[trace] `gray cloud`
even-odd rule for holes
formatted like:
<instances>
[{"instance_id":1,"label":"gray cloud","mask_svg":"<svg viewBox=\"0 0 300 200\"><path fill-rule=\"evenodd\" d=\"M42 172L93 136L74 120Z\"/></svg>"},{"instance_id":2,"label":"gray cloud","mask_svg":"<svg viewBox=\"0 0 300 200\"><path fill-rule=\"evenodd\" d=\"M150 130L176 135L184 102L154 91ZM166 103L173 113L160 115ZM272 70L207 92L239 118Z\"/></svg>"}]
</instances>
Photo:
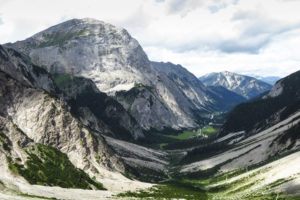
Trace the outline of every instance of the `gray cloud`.
<instances>
[{"instance_id":1,"label":"gray cloud","mask_svg":"<svg viewBox=\"0 0 300 200\"><path fill-rule=\"evenodd\" d=\"M248 40L243 38L237 39L227 40L223 41L217 45L217 49L222 52L227 53L241 53L254 54L258 54L260 49L261 49L267 45L270 41L270 38L266 37L267 38L256 39L258 40L252 39L248 39Z\"/></svg>"},{"instance_id":2,"label":"gray cloud","mask_svg":"<svg viewBox=\"0 0 300 200\"><path fill-rule=\"evenodd\" d=\"M260 21L260 22L248 24L242 27L239 36L233 38L225 39L220 39L217 35L213 35L208 38L197 38L193 40L183 42L179 44L157 44L158 46L161 45L165 47L167 46L174 51L180 53L196 50L204 49L209 50L215 51L216 50L221 52L230 54L235 53L259 54L260 50L265 48L272 42L276 42L275 37L293 30L300 28L300 24L285 25L275 21L271 22L264 21Z\"/></svg>"},{"instance_id":3,"label":"gray cloud","mask_svg":"<svg viewBox=\"0 0 300 200\"><path fill-rule=\"evenodd\" d=\"M212 12L210 13L215 13L222 9L226 8L228 5L227 3L221 3L223 4L210 6L207 8Z\"/></svg>"},{"instance_id":4,"label":"gray cloud","mask_svg":"<svg viewBox=\"0 0 300 200\"><path fill-rule=\"evenodd\" d=\"M203 5L203 1L201 0L171 0L166 3L168 3L167 8L168 6L168 13L171 14L180 14L184 15L193 10L197 9L197 8L202 6Z\"/></svg>"},{"instance_id":5,"label":"gray cloud","mask_svg":"<svg viewBox=\"0 0 300 200\"><path fill-rule=\"evenodd\" d=\"M222 45L221 44L219 49L227 53L243 52L252 54L253 53L258 53L260 49L264 48L267 45L278 35L300 28L300 23L293 23L291 24L271 19L264 16L260 13L253 11L240 11L235 13L232 19L233 22L236 21L240 22L242 25L240 26L241 32L240 37L239 37L233 41L229 42L225 41ZM252 41L248 43L243 41Z\"/></svg>"},{"instance_id":6,"label":"gray cloud","mask_svg":"<svg viewBox=\"0 0 300 200\"><path fill-rule=\"evenodd\" d=\"M218 35L210 36L208 38L199 36L192 39L190 38L186 41L173 44L163 42L156 45L173 49L173 51L181 53L195 50L204 49L226 53L230 54L235 53L258 54L263 48L267 47L270 43L275 41L274 38L279 35L296 29L300 28L300 23L292 23L284 21L275 20L271 16L257 10L240 10L232 15L231 21L238 34L230 38L218 38ZM188 0L184 1L180 0L165 0L169 13L174 14L185 14L195 9L205 5L203 1ZM208 8L213 13L218 12L219 10L227 8L230 4L237 5L239 0L226 1L220 0L215 0Z\"/></svg>"},{"instance_id":7,"label":"gray cloud","mask_svg":"<svg viewBox=\"0 0 300 200\"><path fill-rule=\"evenodd\" d=\"M257 16L259 13L252 11L237 11L233 16L231 19L233 21L243 20L248 19L253 19L257 18Z\"/></svg>"},{"instance_id":8,"label":"gray cloud","mask_svg":"<svg viewBox=\"0 0 300 200\"><path fill-rule=\"evenodd\" d=\"M134 33L134 32L138 32L141 30L146 28L151 23L152 17L153 16L149 15L145 12L143 7L140 7L132 13L129 17L124 19L120 21L118 25L120 25L123 27Z\"/></svg>"},{"instance_id":9,"label":"gray cloud","mask_svg":"<svg viewBox=\"0 0 300 200\"><path fill-rule=\"evenodd\" d=\"M197 50L204 50L217 51L229 54L235 53L258 54L260 50L269 44L271 40L272 39L266 36L260 36L253 38L245 38L241 37L237 38L222 40L223 39L211 38L201 39L195 40L174 46L171 45L167 47L175 52L180 53L182 53ZM163 44L161 44L165 47L167 45Z\"/></svg>"}]
</instances>

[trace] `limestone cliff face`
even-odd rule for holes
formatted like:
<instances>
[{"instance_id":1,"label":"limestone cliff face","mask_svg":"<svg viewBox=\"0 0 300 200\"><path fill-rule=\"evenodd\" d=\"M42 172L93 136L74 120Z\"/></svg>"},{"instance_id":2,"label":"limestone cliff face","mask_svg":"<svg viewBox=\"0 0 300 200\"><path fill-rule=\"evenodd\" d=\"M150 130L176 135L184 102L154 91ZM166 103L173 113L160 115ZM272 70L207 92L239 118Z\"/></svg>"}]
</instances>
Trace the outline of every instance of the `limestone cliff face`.
<instances>
[{"instance_id":1,"label":"limestone cliff face","mask_svg":"<svg viewBox=\"0 0 300 200\"><path fill-rule=\"evenodd\" d=\"M152 103L159 104L164 108L160 113L161 123L156 123L156 115L149 115L149 113L157 113L159 107L148 108L147 106L150 102L145 98L140 96L131 107L128 111L135 111L133 115L144 129L151 129L149 128L162 129L165 127L171 127L177 129L192 127L197 126L197 119L193 112L199 108L190 103L190 99L186 95L177 85L174 81L170 80L165 74L155 69L151 64L143 50L137 41L129 35L125 29L116 27L98 20L88 19L74 19L54 26L27 39L13 44L6 44L21 51L30 57L34 63L44 67L50 72L55 73L55 72L72 74L90 79L94 82L99 90L108 94L114 96L117 91L128 91L138 84L153 88ZM206 101L206 99L201 99L201 101ZM125 103L120 101L124 105Z\"/></svg>"},{"instance_id":2,"label":"limestone cliff face","mask_svg":"<svg viewBox=\"0 0 300 200\"><path fill-rule=\"evenodd\" d=\"M55 87L47 71L33 64L30 60L30 58L23 54L19 53L19 52L12 49L7 49L3 47L0 44L0 69L20 82L25 85L28 86L39 88L41 88L48 92L54 92L56 88Z\"/></svg>"},{"instance_id":3,"label":"limestone cliff face","mask_svg":"<svg viewBox=\"0 0 300 200\"><path fill-rule=\"evenodd\" d=\"M20 146L26 145L27 142L22 142L22 140L26 140L55 147L68 155L73 164L78 167L84 169L90 169L94 168L92 164L95 156L98 155L104 159L103 164L115 170L122 170L122 164L116 159L114 159L113 151L108 148L103 138L95 132L90 131L77 119L73 117L69 111L70 107L63 101L39 86L39 82L31 79L28 83L27 75L34 74L34 71L38 70L38 66L26 65L21 57L15 57L14 54L8 54L15 51L1 48L2 52L8 55L5 62L0 58L1 67L0 76L0 92L1 96L0 101L1 109L0 114L2 119L8 123L2 123L2 128L13 144L19 141L14 139L14 133L13 129L17 130L18 134L25 135L21 141ZM48 86L45 82L41 86L47 88L53 88L53 83L51 79L48 79ZM42 70L37 78L43 77L48 77L48 74ZM8 75L12 71L18 72L16 75L18 81L14 76ZM17 71L21 63L23 71Z\"/></svg>"},{"instance_id":4,"label":"limestone cliff face","mask_svg":"<svg viewBox=\"0 0 300 200\"><path fill-rule=\"evenodd\" d=\"M147 166L137 165L132 166L126 162L119 152L124 152L122 150L126 145L120 149L111 144L115 139L108 137L103 137L105 129L111 130L108 125L102 127L98 130L93 130L81 122L83 121L71 114L71 106L62 98L58 98L56 93L50 93L47 91L57 90L55 86L47 72L34 65L30 64L30 60L25 61L23 57L13 50L1 47L0 69L0 121L1 141L0 156L3 161L0 168L8 170L4 157L8 157L25 165L27 158L26 149L37 144L41 144L53 147L66 154L74 166L81 169L100 180L108 176L107 170L114 172L129 173L139 167L147 168ZM140 163L145 159L155 161L156 155L152 152L153 158L149 157L145 158L139 157ZM126 158L136 157L138 150L126 155ZM48 76L47 83L39 84L40 79ZM34 77L36 70L42 70L39 74ZM154 168L158 173L162 173L162 169ZM22 70L18 71L19 64L22 64ZM30 74L34 79L27 80ZM134 176L140 176L137 172ZM110 144L106 141L109 140ZM10 72L16 72L15 74Z\"/></svg>"}]
</instances>

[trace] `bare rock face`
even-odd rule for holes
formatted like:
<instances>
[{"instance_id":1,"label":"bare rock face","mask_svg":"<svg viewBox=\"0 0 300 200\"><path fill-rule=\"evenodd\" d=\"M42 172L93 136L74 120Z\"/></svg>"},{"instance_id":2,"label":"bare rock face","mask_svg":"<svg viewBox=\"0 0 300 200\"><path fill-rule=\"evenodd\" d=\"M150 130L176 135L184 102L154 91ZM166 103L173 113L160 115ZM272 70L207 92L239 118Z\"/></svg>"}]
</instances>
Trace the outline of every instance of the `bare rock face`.
<instances>
[{"instance_id":1,"label":"bare rock face","mask_svg":"<svg viewBox=\"0 0 300 200\"><path fill-rule=\"evenodd\" d=\"M114 96L117 91L128 91L138 84L155 89L152 101L156 104L161 104L164 108L160 113L161 123L155 123L157 116L153 115L148 116L149 113L156 113L160 107L153 107L155 110L149 112L147 105L149 103L147 99L139 97L131 106L130 111L137 111L133 115L143 128L148 129L153 128L161 130L165 127L171 127L177 129L193 127L197 126L197 119L193 112L199 108L190 103L190 99L181 90L176 83L171 80L163 73L155 69L151 64L143 50L137 41L129 35L125 29L116 27L98 20L88 19L75 19L59 24L37 34L25 40L6 45L16 48L30 57L34 63L44 67L50 72L55 73L55 72L72 74L90 79L94 82L99 90L108 94ZM120 101L124 105L125 103Z\"/></svg>"},{"instance_id":2,"label":"bare rock face","mask_svg":"<svg viewBox=\"0 0 300 200\"><path fill-rule=\"evenodd\" d=\"M213 104L213 99L209 96L208 92L209 92L207 88L192 74L180 65L176 65L169 62L168 63L160 62L152 62L152 64L157 70L162 72L164 73L179 86L184 93L192 102L198 109L204 109L208 107L212 104Z\"/></svg>"},{"instance_id":3,"label":"bare rock face","mask_svg":"<svg viewBox=\"0 0 300 200\"><path fill-rule=\"evenodd\" d=\"M0 74L0 92L1 96L0 101L1 109L0 114L3 119L14 125L12 128L16 129L19 133L24 135L33 142L52 146L67 154L75 166L84 169L91 169L90 163L96 155L103 156L105 165L110 166L111 169L120 170L121 162L118 168L118 159L112 162L114 156L106 147L106 143L100 135L85 128L79 120L73 117L69 111L69 106L63 101L54 95L41 88L53 88L53 84L52 79L48 79L48 85L45 83L39 86L39 81L32 80L27 82L27 74L32 74L40 67L24 64L22 66L23 71L18 72L19 65L25 62L21 57L15 57L14 54L8 54L15 50L7 50L1 47L2 53L6 53L8 56L5 62L0 57L0 65L1 69ZM46 71L41 70L39 76L33 78L45 77L49 77ZM18 80L9 74L10 71L17 71L16 76ZM11 132L11 127L7 125L7 132ZM11 140L17 143L17 140ZM20 144L22 147L22 139Z\"/></svg>"},{"instance_id":4,"label":"bare rock face","mask_svg":"<svg viewBox=\"0 0 300 200\"><path fill-rule=\"evenodd\" d=\"M36 66L31 63L30 58L26 57L26 55L20 53L12 49L6 49L0 45L0 70L4 71L15 79L19 81L23 84L29 86L39 88L41 88L48 92L53 92L55 91L55 87L47 71L41 68Z\"/></svg>"},{"instance_id":5,"label":"bare rock face","mask_svg":"<svg viewBox=\"0 0 300 200\"><path fill-rule=\"evenodd\" d=\"M91 19L74 19L52 27L35 35L27 40L18 42L14 45L32 58L33 62L41 66L45 66L50 72L71 73L92 79L100 90L104 92L112 92L118 90L131 88L134 82L143 82L151 80L143 80L144 76L141 72L150 73L151 71L147 66L149 62L146 55L136 40L131 37L125 29L118 28L103 22Z\"/></svg>"},{"instance_id":6,"label":"bare rock face","mask_svg":"<svg viewBox=\"0 0 300 200\"><path fill-rule=\"evenodd\" d=\"M27 149L40 144L53 147L64 153L75 167L83 170L92 177L94 176L99 181L108 178L116 172L125 174L135 172L134 176L139 177L139 171L133 171L137 168L147 169L155 171L159 174L163 173L166 161L162 161L161 168L154 168L143 164L145 159L154 163L159 154L141 147L145 151L149 151L153 158L144 158L141 156L137 157L133 154L139 154L138 151L126 154L126 159L134 158L138 160L136 166L129 165L122 154L122 149L129 149L132 143L126 143L127 147L123 145L117 148L113 145L107 143L108 139L112 143L117 140L103 135L107 131L112 131L109 126L103 125L99 122L99 130L93 130L72 114L71 113L71 107L62 98L58 98L55 93L47 92L54 90L55 86L47 72L41 69L40 74L34 76L39 67L30 64L30 60L25 61L22 56L13 50L0 47L1 48L0 69L0 130L1 134L0 143L2 143L0 149L1 169L6 169L6 173L11 175L5 161L7 156L13 162L21 163L26 169L27 157ZM47 81L39 85L40 78L48 77ZM81 115L86 120L88 120L87 115ZM23 64L21 70L19 71L20 64ZM29 75L32 75L32 79L28 80ZM126 113L122 114L127 118ZM6 55L5 59L2 55ZM111 105L110 109L114 109ZM111 171L109 175L107 171Z\"/></svg>"}]
</instances>

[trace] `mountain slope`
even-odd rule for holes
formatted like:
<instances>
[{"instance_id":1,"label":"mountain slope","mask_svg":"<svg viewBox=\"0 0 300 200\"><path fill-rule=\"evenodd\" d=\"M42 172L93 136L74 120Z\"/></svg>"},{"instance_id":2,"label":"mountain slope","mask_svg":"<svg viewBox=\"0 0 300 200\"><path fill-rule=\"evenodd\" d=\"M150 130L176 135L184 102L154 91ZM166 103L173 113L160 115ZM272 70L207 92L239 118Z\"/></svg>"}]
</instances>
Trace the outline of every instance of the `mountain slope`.
<instances>
[{"instance_id":1,"label":"mountain slope","mask_svg":"<svg viewBox=\"0 0 300 200\"><path fill-rule=\"evenodd\" d=\"M203 110L207 110L208 112L223 111L227 111L232 109L236 105L246 100L245 98L224 88L218 87L207 87L196 77L186 69L180 65L176 65L170 62L166 63L160 62L151 62L154 67L158 70L166 74L169 78L175 82L178 86L191 101L196 107Z\"/></svg>"},{"instance_id":2,"label":"mountain slope","mask_svg":"<svg viewBox=\"0 0 300 200\"><path fill-rule=\"evenodd\" d=\"M92 169L86 158L99 154L100 155L105 152L104 148L101 149L100 145L94 148L92 140L92 136L86 128L81 127L79 121L73 118L67 109L66 105L57 98L52 96L44 90L38 87L32 86L39 86L39 78L50 77L45 70L40 69L36 66L28 64L28 61L24 61L22 56L11 50L7 51L1 47L1 53L7 56L4 62L0 57L0 63L1 69L0 76L1 86L0 90L1 94L0 102L1 106L1 127L2 137L7 138L5 142L6 144L5 153L0 155L5 161L5 156L9 158L8 163L11 170L25 177L25 179L34 184L38 183L34 180L31 180L32 176L26 174L37 169L31 169L30 161L26 154L33 156L33 161L36 158L31 151L26 150L32 147L35 148L38 143L42 144L46 146L51 146L55 147L67 155L74 166L81 168ZM35 70L41 72L34 78L38 81L31 79L30 86L27 78L29 74L34 74ZM50 89L52 84L51 79L47 79L49 84L46 86L46 81L42 86ZM20 80L17 80L8 74L11 71L16 72L15 76ZM16 159L25 166L15 165ZM61 153L57 152L56 156L61 157ZM18 71L20 64L23 70ZM99 139L97 144L101 144L101 139ZM112 169L115 165L111 163ZM81 144L82 140L86 141Z\"/></svg>"},{"instance_id":3,"label":"mountain slope","mask_svg":"<svg viewBox=\"0 0 300 200\"><path fill-rule=\"evenodd\" d=\"M71 113L75 116L80 119L82 123L90 128L98 131L102 133L115 138L120 139L131 141L144 137L143 130L132 116L115 100L104 93L100 92L93 82L91 80L81 77L77 77L71 76L67 74L56 74L52 75L57 86L62 92L61 97L67 101L71 108Z\"/></svg>"},{"instance_id":4,"label":"mountain slope","mask_svg":"<svg viewBox=\"0 0 300 200\"><path fill-rule=\"evenodd\" d=\"M117 91L128 91L133 88L137 84L153 88L153 92L147 94L146 96L152 96L152 101L156 106L149 108L150 101L141 95L127 110L132 113L135 118L144 129L149 130L152 128L161 130L167 127L178 129L196 127L199 120L194 111L198 109L180 89L177 85L164 74L152 67L145 53L137 41L129 35L127 31L97 20L89 19L74 19L49 28L23 41L20 41L13 44L6 44L24 53L30 57L34 63L45 67L49 72L56 73L66 73L84 77L90 79L95 83L99 90L108 94L114 96ZM160 116L165 120L160 120L160 123L156 123L157 116L150 114L160 112ZM121 98L116 98L124 105L129 103L121 100ZM159 108L165 108L160 111Z\"/></svg>"},{"instance_id":5,"label":"mountain slope","mask_svg":"<svg viewBox=\"0 0 300 200\"><path fill-rule=\"evenodd\" d=\"M0 150L1 168L0 181L13 187L20 181L26 185L31 184L40 184L53 186L72 187L91 189L103 189L97 181L103 182L104 187L112 191L121 190L125 183L134 188L144 187L139 182L130 180L119 173L130 175L135 178L144 178L151 181L164 177L164 169L168 162L166 154L129 143L124 144L120 141L103 135L106 128L111 131L116 131L108 125L98 124L104 126L94 130L82 123L89 120L86 115L80 115L81 119L77 119L70 111L75 107L62 99L58 97L57 89L50 76L45 70L34 65L22 55L10 49L0 47L0 121ZM65 95L70 96L80 94L80 89L87 89L82 83L82 88L78 88L70 93L65 89ZM123 109L115 111L121 115L116 117L127 118L127 113ZM99 97L103 97L105 101L109 101L110 97L94 91ZM114 104L106 104L106 109L111 109ZM48 165L52 165L51 172L47 169ZM73 181L82 178L82 183ZM46 80L40 85L40 79ZM128 151L134 145L134 150ZM117 178L119 184L114 183ZM49 89L50 93L42 88ZM119 119L121 123L125 119ZM10 75L14 74L17 79ZM102 120L103 116L97 119ZM69 171L64 173L64 169ZM49 174L53 173L50 178ZM114 114L114 110L110 114Z\"/></svg>"},{"instance_id":6,"label":"mountain slope","mask_svg":"<svg viewBox=\"0 0 300 200\"><path fill-rule=\"evenodd\" d=\"M230 132L242 131L257 132L256 128L260 130L288 117L292 113L299 109L300 95L299 87L300 81L300 70L278 81L271 91L259 98L249 102L238 105L228 116L227 120L223 126L220 134L221 136L229 133Z\"/></svg>"},{"instance_id":7,"label":"mountain slope","mask_svg":"<svg viewBox=\"0 0 300 200\"><path fill-rule=\"evenodd\" d=\"M273 87L272 86L264 82L263 82L251 77L238 74L226 71L222 72L216 73L211 73L203 76L199 78L205 85L210 86L222 86L229 90L230 90L240 95L241 95L247 99L251 99L266 91L271 89Z\"/></svg>"},{"instance_id":8,"label":"mountain slope","mask_svg":"<svg viewBox=\"0 0 300 200\"><path fill-rule=\"evenodd\" d=\"M30 62L30 58L26 57L25 55L11 49L10 48L6 49L2 46L0 44L0 70L5 71L8 75L12 76L23 84L28 86L37 88L41 88L48 92L55 92L56 90L55 85L54 85L50 76L45 70L35 65Z\"/></svg>"},{"instance_id":9,"label":"mountain slope","mask_svg":"<svg viewBox=\"0 0 300 200\"><path fill-rule=\"evenodd\" d=\"M247 99L240 95L225 88L221 86L209 86L207 87L220 97L220 101L219 105L224 107L224 110L230 110L234 108L237 105L243 102L247 101Z\"/></svg>"},{"instance_id":10,"label":"mountain slope","mask_svg":"<svg viewBox=\"0 0 300 200\"><path fill-rule=\"evenodd\" d=\"M176 65L172 63L168 62L169 63L157 62L151 62L152 66L154 66L157 70L162 72L166 74L170 79L178 85L183 92L191 101L197 108L201 109L205 109L207 108L213 110L213 105L215 104L214 100L210 95L210 91L192 74L180 65Z\"/></svg>"}]
</instances>

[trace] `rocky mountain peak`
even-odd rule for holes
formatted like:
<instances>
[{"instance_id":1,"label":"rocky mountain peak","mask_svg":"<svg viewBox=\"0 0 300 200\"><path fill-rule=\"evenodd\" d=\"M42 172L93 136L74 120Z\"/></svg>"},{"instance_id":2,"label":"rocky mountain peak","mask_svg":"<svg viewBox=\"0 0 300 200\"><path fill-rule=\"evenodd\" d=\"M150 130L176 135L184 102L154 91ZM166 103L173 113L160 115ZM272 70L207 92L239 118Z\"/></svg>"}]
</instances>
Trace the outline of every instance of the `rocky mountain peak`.
<instances>
[{"instance_id":1,"label":"rocky mountain peak","mask_svg":"<svg viewBox=\"0 0 300 200\"><path fill-rule=\"evenodd\" d=\"M149 78L143 79L137 70L144 68L145 73L149 73L150 63L145 53L136 40L130 36L126 30L95 19L86 18L84 19L73 19L51 27L25 40L9 45L14 47L28 55L32 58L33 62L41 66L45 66L50 73L70 73L92 79L100 90L107 93L119 90L127 90L133 87L135 82L145 82L149 85ZM101 79L99 75L101 72Z\"/></svg>"},{"instance_id":2,"label":"rocky mountain peak","mask_svg":"<svg viewBox=\"0 0 300 200\"><path fill-rule=\"evenodd\" d=\"M117 91L129 91L137 86L143 86L152 88L149 94L145 96L134 96L133 101L127 102L120 102L129 112L133 112L135 117L144 128L148 129L154 126L155 129L162 129L168 126L178 129L182 127L192 127L196 126L194 112L195 106L190 104L188 98L181 91L179 87L164 74L155 69L151 64L147 56L137 41L128 34L127 30L93 19L73 19L51 27L23 41L7 45L15 48L29 56L34 63L47 69L51 74L64 73L71 74L75 76L81 76L92 80L100 91L114 97ZM166 117L166 120L154 124L155 115L149 115L149 113L160 113L161 117ZM131 100L130 93L127 94L130 95L124 99ZM158 112L164 108L164 113ZM150 95L154 98L150 102ZM149 99L145 99L148 95Z\"/></svg>"},{"instance_id":3,"label":"rocky mountain peak","mask_svg":"<svg viewBox=\"0 0 300 200\"><path fill-rule=\"evenodd\" d=\"M40 36L44 36L48 34L54 34L58 32L72 32L76 33L76 31L80 31L77 36L89 35L90 36L102 36L102 37L106 35L105 33L116 34L122 35L130 38L130 36L128 32L124 29L123 28L114 26L108 23L103 22L103 21L90 18L85 18L81 19L72 19L51 27L41 32L34 35L33 38L37 38L37 40Z\"/></svg>"},{"instance_id":4,"label":"rocky mountain peak","mask_svg":"<svg viewBox=\"0 0 300 200\"><path fill-rule=\"evenodd\" d=\"M264 82L256 79L252 77L239 74L227 71L222 71L224 72L215 73L211 73L203 76L199 78L205 85L210 86L220 86L224 87L229 90L235 92L240 95L241 95L247 99L250 99L266 91L271 89L272 87L271 85Z\"/></svg>"},{"instance_id":5,"label":"rocky mountain peak","mask_svg":"<svg viewBox=\"0 0 300 200\"><path fill-rule=\"evenodd\" d=\"M222 71L221 74L228 75L237 75L235 73L227 71Z\"/></svg>"}]
</instances>

